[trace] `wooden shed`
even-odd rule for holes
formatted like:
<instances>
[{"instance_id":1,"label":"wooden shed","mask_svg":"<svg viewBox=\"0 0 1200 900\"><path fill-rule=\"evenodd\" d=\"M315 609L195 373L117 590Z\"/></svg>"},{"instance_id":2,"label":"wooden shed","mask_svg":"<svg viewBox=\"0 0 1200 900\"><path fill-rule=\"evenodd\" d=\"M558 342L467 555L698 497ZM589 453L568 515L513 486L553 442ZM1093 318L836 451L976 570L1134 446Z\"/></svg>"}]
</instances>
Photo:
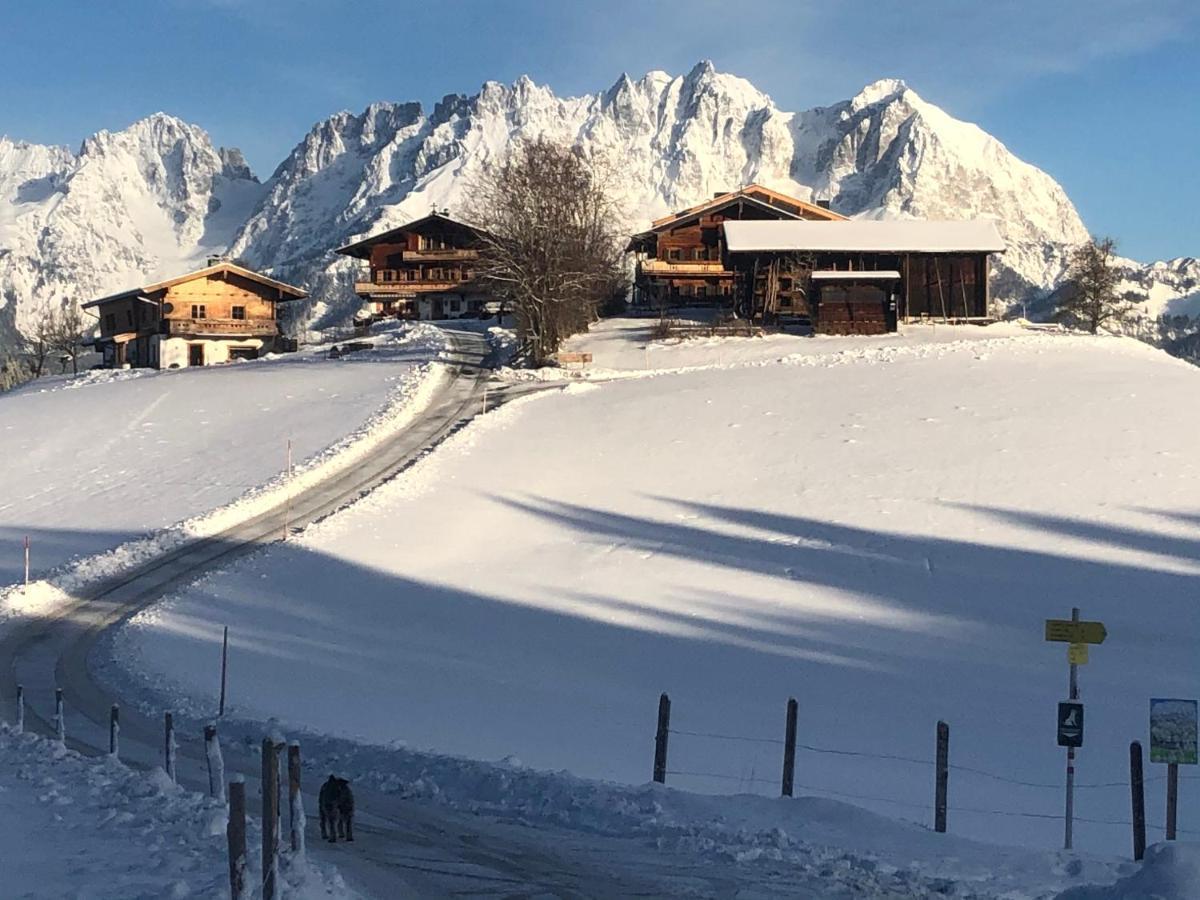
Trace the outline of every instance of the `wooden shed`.
<instances>
[{"instance_id":1,"label":"wooden shed","mask_svg":"<svg viewBox=\"0 0 1200 900\"><path fill-rule=\"evenodd\" d=\"M896 330L897 322L930 318L946 321L986 321L989 315L988 266L990 253L1004 252L1005 244L991 220L941 221L919 220L850 220L838 222L790 221L726 222L724 226L727 267L734 272L734 305L741 314L758 320L773 321L789 317L808 319L817 333L846 334L873 334Z\"/></svg>"}]
</instances>

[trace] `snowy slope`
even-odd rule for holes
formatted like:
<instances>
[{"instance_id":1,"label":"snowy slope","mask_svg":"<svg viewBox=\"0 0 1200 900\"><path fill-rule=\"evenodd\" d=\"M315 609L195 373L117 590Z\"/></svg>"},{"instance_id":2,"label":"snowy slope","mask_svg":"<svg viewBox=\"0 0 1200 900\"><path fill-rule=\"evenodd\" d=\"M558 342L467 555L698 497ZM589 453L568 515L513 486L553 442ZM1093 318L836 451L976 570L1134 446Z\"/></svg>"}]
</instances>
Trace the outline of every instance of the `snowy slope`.
<instances>
[{"instance_id":1,"label":"snowy slope","mask_svg":"<svg viewBox=\"0 0 1200 900\"><path fill-rule=\"evenodd\" d=\"M151 370L99 371L80 376L39 380L0 397L0 542L0 588L22 580L21 542L28 535L32 541L32 578L37 579L75 559L105 551L231 502L285 471L289 439L295 466L326 457L330 448L363 431L382 411L396 408L410 398L445 341L438 330L424 325L382 333L377 350L328 361L320 350L222 366L156 372Z\"/></svg>"},{"instance_id":2,"label":"snowy slope","mask_svg":"<svg viewBox=\"0 0 1200 900\"><path fill-rule=\"evenodd\" d=\"M657 694L668 690L674 702L668 784L698 791L776 793L785 699L801 700L803 793L847 799L883 814L928 823L934 723L941 717L952 726L951 830L958 835L1052 850L1060 843L1062 751L1054 745L1053 712L1067 681L1064 648L1042 641L1041 622L1078 606L1110 629L1080 677L1090 731L1079 761L1078 847L1088 852L1127 853L1127 742L1145 734L1146 697L1194 694L1193 652L1200 628L1195 596L1199 501L1194 423L1179 414L1197 390L1196 369L1132 340L1015 334L999 329L912 329L899 338L771 342L771 354L679 374L646 374L514 404L472 426L404 478L290 543L216 574L137 617L120 635L113 655L150 689L212 701L211 660L224 623L235 637L237 713L387 744L394 741L478 759L517 758L529 766L636 784L648 780ZM1150 769L1150 824L1162 823L1160 771ZM1185 806L1180 827L1200 833L1200 820ZM295 657L307 663L282 675L277 660ZM676 367L664 347L655 358L662 368Z\"/></svg>"},{"instance_id":3,"label":"snowy slope","mask_svg":"<svg viewBox=\"0 0 1200 900\"><path fill-rule=\"evenodd\" d=\"M566 99L524 77L511 85L488 82L473 96L449 95L428 112L415 103L377 102L358 115L342 111L315 125L264 185L258 184L235 151L216 150L202 130L160 113L116 133L103 132L85 141L79 153L0 140L0 324L26 321L32 304L88 297L188 266L208 252L222 249L311 289L309 317L321 326L345 317L354 309L351 264L331 251L346 241L425 214L434 206L461 209L471 176L521 138L545 134L572 140L613 166L616 186L630 231L644 227L648 219L754 180L806 198L829 198L836 209L855 216L996 217L1011 247L998 266L995 294L1008 300L1045 293L1061 278L1067 247L1086 238L1086 229L1059 184L975 126L955 119L897 80L876 81L850 100L798 113L783 111L752 84L703 62L681 77L655 70L636 80L623 74L607 91ZM1136 271L1150 292L1179 281L1166 262Z\"/></svg>"}]
</instances>

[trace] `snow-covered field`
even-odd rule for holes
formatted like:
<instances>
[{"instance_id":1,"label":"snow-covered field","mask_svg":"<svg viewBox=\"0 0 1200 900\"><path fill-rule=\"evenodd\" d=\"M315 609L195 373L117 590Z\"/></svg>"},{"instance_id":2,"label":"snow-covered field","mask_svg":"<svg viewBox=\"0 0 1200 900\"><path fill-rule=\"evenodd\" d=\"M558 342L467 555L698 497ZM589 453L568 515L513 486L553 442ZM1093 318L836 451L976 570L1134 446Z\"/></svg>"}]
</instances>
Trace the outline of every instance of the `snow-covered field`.
<instances>
[{"instance_id":1,"label":"snow-covered field","mask_svg":"<svg viewBox=\"0 0 1200 900\"><path fill-rule=\"evenodd\" d=\"M231 626L231 697L237 714L385 744L389 742L635 784L649 780L657 694L668 690L674 703L668 783L694 791L777 794L785 699L800 702L799 794L839 797L892 817L931 821L935 722L951 725L950 828L954 834L1052 851L1060 845L1063 753L1054 743L1054 709L1066 692L1065 649L1042 641L1042 619L1068 615L1073 604L1110 631L1080 675L1088 729L1079 764L1076 846L1085 852L1128 855L1127 743L1146 737L1149 696L1195 696L1200 488L1192 408L1200 372L1134 341L940 327L885 339L722 340L725 364L688 373L573 385L563 393L517 402L478 422L402 479L291 543L249 559L137 617L116 639L115 655L148 690L211 700L214 655L223 623ZM652 348L661 370L706 364L698 347ZM1150 840L1161 838L1162 773L1149 767ZM1180 824L1190 838L1200 831L1194 804L1183 803ZM647 352L634 341L597 367Z\"/></svg>"},{"instance_id":2,"label":"snow-covered field","mask_svg":"<svg viewBox=\"0 0 1200 900\"><path fill-rule=\"evenodd\" d=\"M161 371L140 369L90 372L79 376L42 379L0 398L0 588L23 579L23 539L30 537L32 578L36 579L74 559L92 556L228 503L285 472L289 439L296 469L311 467L351 439L362 438L411 396L444 343L443 333L428 327L391 327L373 337L374 349L327 360L324 348L227 366Z\"/></svg>"},{"instance_id":3,"label":"snow-covered field","mask_svg":"<svg viewBox=\"0 0 1200 900\"><path fill-rule=\"evenodd\" d=\"M4 822L3 889L4 897L134 898L229 897L225 805L173 785L161 770L145 774L108 759L86 759L49 740L13 732L0 726L0 822ZM297 857L281 870L287 896L294 898L350 897L339 877L323 867ZM261 839L251 820L247 843L252 881L260 868Z\"/></svg>"}]
</instances>

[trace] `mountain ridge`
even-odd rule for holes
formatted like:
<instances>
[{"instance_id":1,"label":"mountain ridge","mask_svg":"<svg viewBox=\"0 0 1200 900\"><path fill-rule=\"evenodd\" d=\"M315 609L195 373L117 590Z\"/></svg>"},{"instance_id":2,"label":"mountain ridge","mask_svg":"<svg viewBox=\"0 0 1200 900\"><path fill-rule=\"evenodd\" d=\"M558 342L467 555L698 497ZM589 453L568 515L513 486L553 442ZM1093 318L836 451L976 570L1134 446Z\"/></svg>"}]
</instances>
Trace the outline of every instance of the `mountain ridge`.
<instances>
[{"instance_id":1,"label":"mountain ridge","mask_svg":"<svg viewBox=\"0 0 1200 900\"><path fill-rule=\"evenodd\" d=\"M625 72L606 90L565 98L524 75L510 85L488 80L475 95L447 94L428 112L417 102L375 101L359 113L342 110L315 123L265 182L260 182L237 149L215 147L203 128L159 112L118 131L103 130L81 141L79 152L0 137L0 331L27 323L36 304L80 301L203 261L205 254L225 252L309 288L312 297L304 318L320 328L345 318L355 309L352 263L331 253L334 247L442 207L461 208L469 181L520 139L543 135L576 143L617 167L618 200L632 233L653 218L753 180L807 200L829 199L837 211L858 217L995 218L1010 247L996 262L992 291L1002 303L1045 298L1062 279L1071 247L1087 239L1087 230L1062 187L1043 171L1013 155L997 138L926 101L901 79L880 78L847 100L798 112L783 111L751 82L701 61L683 76L653 70L635 80ZM1156 316L1196 289L1187 259L1130 265L1127 282Z\"/></svg>"}]
</instances>

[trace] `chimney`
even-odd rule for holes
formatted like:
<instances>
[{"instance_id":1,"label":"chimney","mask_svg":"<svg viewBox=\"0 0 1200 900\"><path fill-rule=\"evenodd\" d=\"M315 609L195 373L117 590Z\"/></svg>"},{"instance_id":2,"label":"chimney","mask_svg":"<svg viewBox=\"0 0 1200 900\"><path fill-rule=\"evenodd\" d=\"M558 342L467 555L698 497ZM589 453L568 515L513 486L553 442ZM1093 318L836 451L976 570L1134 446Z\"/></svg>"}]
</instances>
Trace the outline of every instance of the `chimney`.
<instances>
[{"instance_id":1,"label":"chimney","mask_svg":"<svg viewBox=\"0 0 1200 900\"><path fill-rule=\"evenodd\" d=\"M227 257L222 255L211 255L207 257L206 267L212 267L229 261Z\"/></svg>"},{"instance_id":2,"label":"chimney","mask_svg":"<svg viewBox=\"0 0 1200 900\"><path fill-rule=\"evenodd\" d=\"M816 205L821 208L827 210L831 210L831 201L828 199L816 199Z\"/></svg>"}]
</instances>

